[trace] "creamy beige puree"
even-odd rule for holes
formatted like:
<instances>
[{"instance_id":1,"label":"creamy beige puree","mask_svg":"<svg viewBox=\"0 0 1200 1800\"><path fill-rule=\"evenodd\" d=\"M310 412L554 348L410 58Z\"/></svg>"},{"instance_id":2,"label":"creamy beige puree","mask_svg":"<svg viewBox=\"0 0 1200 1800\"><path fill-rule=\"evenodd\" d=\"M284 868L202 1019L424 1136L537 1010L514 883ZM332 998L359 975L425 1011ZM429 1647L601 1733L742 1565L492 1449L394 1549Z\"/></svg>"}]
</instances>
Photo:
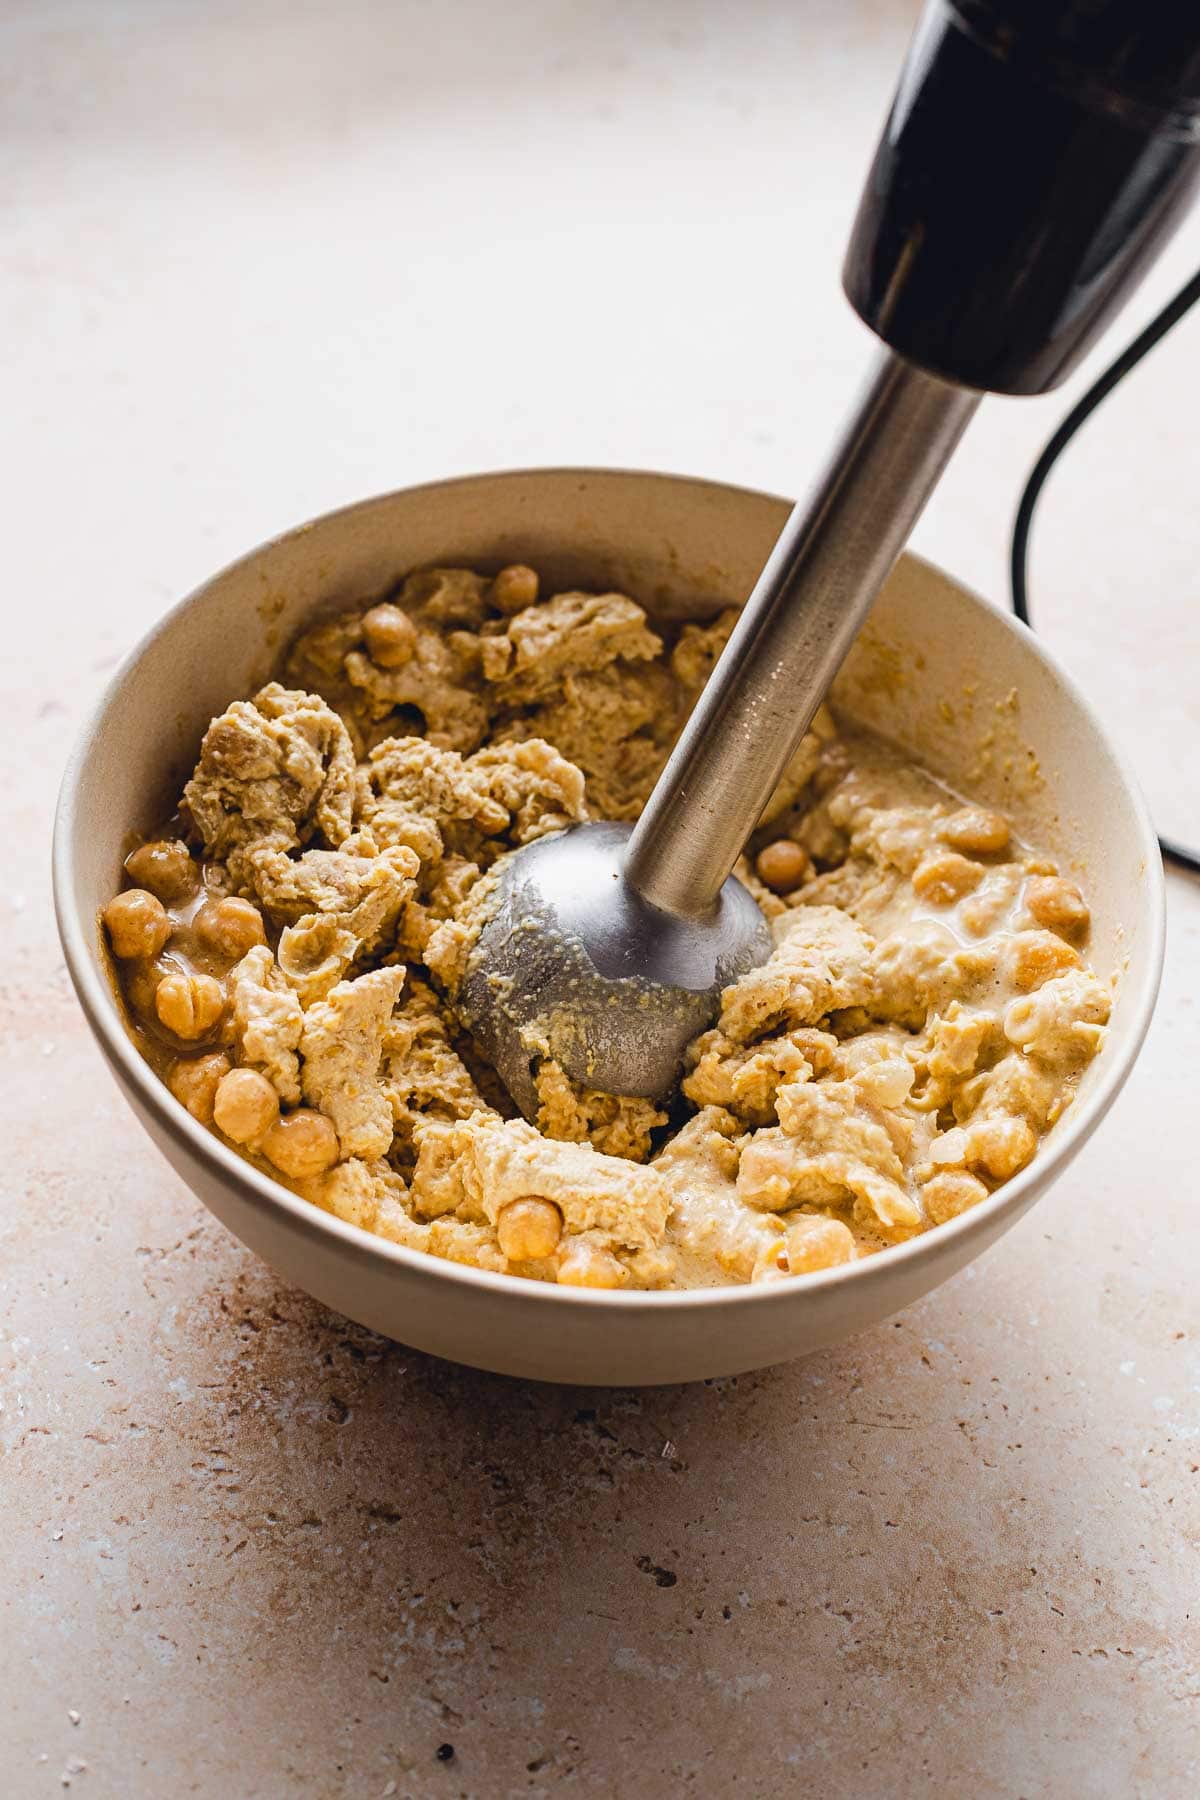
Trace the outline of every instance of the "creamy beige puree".
<instances>
[{"instance_id":1,"label":"creamy beige puree","mask_svg":"<svg viewBox=\"0 0 1200 1800\"><path fill-rule=\"evenodd\" d=\"M391 1241L490 1270L578 1286L664 1288L787 1279L862 1257L942 1223L978 1202L1031 1161L1103 1041L1109 995L1084 963L1089 911L1077 887L1013 839L1004 816L961 799L879 740L842 728L823 710L794 757L737 871L773 921L773 957L725 992L716 1024L689 1047L681 1097L669 1115L646 1100L579 1090L553 1061L540 1065L537 1125L523 1120L457 1019L453 1002L487 905L490 868L511 849L587 818L635 819L736 618L731 609L710 625L659 626L628 596L574 592L542 598L534 571L514 565L492 578L456 568L413 573L387 601L319 623L292 646L284 676L213 720L173 821L127 859L128 887L105 908L104 920L138 1044L188 1112L315 1204Z\"/></svg>"}]
</instances>

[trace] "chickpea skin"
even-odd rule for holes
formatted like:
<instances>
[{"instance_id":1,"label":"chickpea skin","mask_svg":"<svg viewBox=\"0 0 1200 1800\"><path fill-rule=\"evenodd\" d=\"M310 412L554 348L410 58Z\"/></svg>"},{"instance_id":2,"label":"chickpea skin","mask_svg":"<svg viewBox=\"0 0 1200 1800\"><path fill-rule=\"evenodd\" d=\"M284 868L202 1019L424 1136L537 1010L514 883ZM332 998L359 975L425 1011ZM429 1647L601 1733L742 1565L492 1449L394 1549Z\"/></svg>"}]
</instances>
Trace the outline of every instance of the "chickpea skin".
<instances>
[{"instance_id":1,"label":"chickpea skin","mask_svg":"<svg viewBox=\"0 0 1200 1800\"><path fill-rule=\"evenodd\" d=\"M178 840L155 840L141 845L126 858L125 869L130 878L140 887L148 890L165 903L176 902L188 898L198 890L200 879L199 871L185 844Z\"/></svg>"},{"instance_id":2,"label":"chickpea skin","mask_svg":"<svg viewBox=\"0 0 1200 1800\"><path fill-rule=\"evenodd\" d=\"M1023 895L1025 905L1032 916L1039 924L1056 931L1070 933L1082 932L1090 922L1090 912L1077 886L1063 878L1055 876L1034 876L1027 881Z\"/></svg>"},{"instance_id":3,"label":"chickpea skin","mask_svg":"<svg viewBox=\"0 0 1200 1800\"><path fill-rule=\"evenodd\" d=\"M539 577L533 569L525 565L516 564L508 566L500 571L491 584L488 595L489 602L500 613L510 616L525 609L537 601L539 592Z\"/></svg>"},{"instance_id":4,"label":"chickpea skin","mask_svg":"<svg viewBox=\"0 0 1200 1800\"><path fill-rule=\"evenodd\" d=\"M511 1261L530 1261L550 1256L557 1247L561 1237L563 1222L561 1213L555 1204L539 1197L527 1196L513 1200L501 1209L496 1220L497 1239L504 1256Z\"/></svg>"},{"instance_id":5,"label":"chickpea skin","mask_svg":"<svg viewBox=\"0 0 1200 1800\"><path fill-rule=\"evenodd\" d=\"M265 1076L252 1068L229 1069L222 1078L216 1091L213 1117L219 1129L236 1144L250 1144L264 1137L279 1118L279 1100L275 1089Z\"/></svg>"},{"instance_id":6,"label":"chickpea skin","mask_svg":"<svg viewBox=\"0 0 1200 1800\"><path fill-rule=\"evenodd\" d=\"M969 855L982 854L998 854L1008 848L1011 833L1008 821L1002 815L985 808L972 806L963 808L950 815L939 828L938 837L952 849Z\"/></svg>"},{"instance_id":7,"label":"chickpea skin","mask_svg":"<svg viewBox=\"0 0 1200 1800\"><path fill-rule=\"evenodd\" d=\"M261 1145L264 1154L280 1172L295 1180L323 1173L337 1162L339 1154L337 1135L332 1123L325 1115L307 1108L301 1108L281 1118L267 1131Z\"/></svg>"},{"instance_id":8,"label":"chickpea skin","mask_svg":"<svg viewBox=\"0 0 1200 1800\"><path fill-rule=\"evenodd\" d=\"M417 640L417 630L410 616L400 608L390 603L382 603L370 609L363 618L363 628L370 657L379 666L387 669L400 667L411 661L415 653Z\"/></svg>"},{"instance_id":9,"label":"chickpea skin","mask_svg":"<svg viewBox=\"0 0 1200 1800\"><path fill-rule=\"evenodd\" d=\"M233 962L240 960L250 949L266 942L266 935L261 912L248 900L233 895L206 903L196 914L192 924L195 934L205 948Z\"/></svg>"},{"instance_id":10,"label":"chickpea skin","mask_svg":"<svg viewBox=\"0 0 1200 1800\"><path fill-rule=\"evenodd\" d=\"M159 984L155 996L155 1009L162 1026L184 1041L198 1040L210 1035L221 1020L225 1004L224 990L216 979L206 974L176 973L167 974Z\"/></svg>"},{"instance_id":11,"label":"chickpea skin","mask_svg":"<svg viewBox=\"0 0 1200 1800\"><path fill-rule=\"evenodd\" d=\"M214 1101L219 1083L230 1070L229 1059L222 1051L198 1057L181 1058L171 1065L167 1078L167 1084L171 1092L198 1122L205 1125L212 1124L214 1115Z\"/></svg>"},{"instance_id":12,"label":"chickpea skin","mask_svg":"<svg viewBox=\"0 0 1200 1800\"><path fill-rule=\"evenodd\" d=\"M612 1289L622 1286L627 1278L625 1268L611 1252L575 1237L561 1249L558 1256L557 1277L559 1284L602 1289Z\"/></svg>"},{"instance_id":13,"label":"chickpea skin","mask_svg":"<svg viewBox=\"0 0 1200 1800\"><path fill-rule=\"evenodd\" d=\"M122 960L150 959L156 956L166 943L172 930L171 922L160 900L153 894L142 888L134 888L116 895L105 908L102 915L114 954Z\"/></svg>"},{"instance_id":14,"label":"chickpea skin","mask_svg":"<svg viewBox=\"0 0 1200 1800\"><path fill-rule=\"evenodd\" d=\"M913 1066L901 1056L877 1061L856 1072L855 1079L859 1092L867 1099L884 1108L898 1108L908 1097L914 1084L915 1074Z\"/></svg>"},{"instance_id":15,"label":"chickpea skin","mask_svg":"<svg viewBox=\"0 0 1200 1800\"><path fill-rule=\"evenodd\" d=\"M813 870L812 862L803 847L789 838L781 838L763 848L756 859L755 868L759 879L775 893L788 894L812 876Z\"/></svg>"}]
</instances>

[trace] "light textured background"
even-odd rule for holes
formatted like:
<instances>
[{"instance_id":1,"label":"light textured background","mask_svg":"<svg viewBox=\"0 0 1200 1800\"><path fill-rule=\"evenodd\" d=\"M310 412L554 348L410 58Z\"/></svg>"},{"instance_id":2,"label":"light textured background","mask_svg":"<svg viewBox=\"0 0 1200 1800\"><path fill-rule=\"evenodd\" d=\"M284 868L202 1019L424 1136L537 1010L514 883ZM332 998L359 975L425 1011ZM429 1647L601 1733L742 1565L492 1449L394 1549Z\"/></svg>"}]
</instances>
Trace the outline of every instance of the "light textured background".
<instances>
[{"instance_id":1,"label":"light textured background","mask_svg":"<svg viewBox=\"0 0 1200 1800\"><path fill-rule=\"evenodd\" d=\"M1200 891L1173 876L1167 984L1147 1049L1121 1103L1067 1179L985 1262L899 1319L802 1365L686 1390L563 1392L475 1375L375 1339L282 1286L198 1209L121 1105L73 1003L53 935L47 879L48 822L65 747L112 665L171 599L265 534L364 493L465 470L574 461L675 468L794 492L803 486L863 367L869 341L839 296L840 248L913 15L909 0L676 0L210 1L0 0L0 445L4 482L3 978L0 982L0 1792L94 1797L591 1794L1178 1796L1196 1789L1199 1401L1195 1143ZM1161 821L1200 838L1195 393L1200 374L1200 318L1181 329L1087 432L1049 488L1036 542L1035 599L1049 634L1136 753ZM1069 398L987 404L920 530L917 546L997 598L1019 481ZM1118 330L1120 341L1200 258L1200 224L1190 226Z\"/></svg>"}]
</instances>

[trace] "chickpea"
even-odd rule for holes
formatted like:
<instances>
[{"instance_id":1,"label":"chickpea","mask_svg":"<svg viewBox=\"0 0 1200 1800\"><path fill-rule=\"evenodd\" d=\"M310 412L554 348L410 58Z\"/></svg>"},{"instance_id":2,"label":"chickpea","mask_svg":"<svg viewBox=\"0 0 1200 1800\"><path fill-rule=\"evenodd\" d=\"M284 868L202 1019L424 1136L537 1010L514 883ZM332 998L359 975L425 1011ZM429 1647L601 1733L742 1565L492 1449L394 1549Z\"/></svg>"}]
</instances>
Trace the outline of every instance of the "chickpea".
<instances>
[{"instance_id":1,"label":"chickpea","mask_svg":"<svg viewBox=\"0 0 1200 1800\"><path fill-rule=\"evenodd\" d=\"M780 838L765 847L756 857L755 868L759 879L769 888L778 893L789 893L812 876L813 866L808 854L799 844L788 838Z\"/></svg>"},{"instance_id":2,"label":"chickpea","mask_svg":"<svg viewBox=\"0 0 1200 1800\"><path fill-rule=\"evenodd\" d=\"M948 852L926 856L913 873L911 880L914 891L919 897L937 905L953 904L975 889L982 879L984 871L981 865L955 852Z\"/></svg>"},{"instance_id":3,"label":"chickpea","mask_svg":"<svg viewBox=\"0 0 1200 1800\"><path fill-rule=\"evenodd\" d=\"M246 899L231 896L207 902L195 915L193 928L198 939L206 948L232 962L240 960L252 947L265 943L266 935L261 914L256 906Z\"/></svg>"},{"instance_id":4,"label":"chickpea","mask_svg":"<svg viewBox=\"0 0 1200 1800\"><path fill-rule=\"evenodd\" d=\"M975 1122L969 1127L968 1138L969 1145L968 1160L998 1181L1007 1180L1032 1160L1037 1148L1037 1139L1030 1125L1020 1117L1001 1116Z\"/></svg>"},{"instance_id":5,"label":"chickpea","mask_svg":"<svg viewBox=\"0 0 1200 1800\"><path fill-rule=\"evenodd\" d=\"M336 1132L330 1120L323 1114L306 1108L300 1108L290 1114L282 1117L266 1132L261 1148L270 1161L284 1174L294 1179L317 1175L332 1167L338 1161L339 1147Z\"/></svg>"},{"instance_id":6,"label":"chickpea","mask_svg":"<svg viewBox=\"0 0 1200 1800\"><path fill-rule=\"evenodd\" d=\"M171 933L171 922L160 900L144 889L133 888L119 894L105 907L102 915L114 954L122 960L154 958L162 949Z\"/></svg>"},{"instance_id":7,"label":"chickpea","mask_svg":"<svg viewBox=\"0 0 1200 1800\"><path fill-rule=\"evenodd\" d=\"M612 1289L622 1286L628 1277L620 1261L610 1252L579 1238L572 1238L559 1251L557 1269L558 1284L603 1289Z\"/></svg>"},{"instance_id":8,"label":"chickpea","mask_svg":"<svg viewBox=\"0 0 1200 1800\"><path fill-rule=\"evenodd\" d=\"M557 1247L562 1233L563 1220L559 1208L551 1202L535 1196L524 1196L510 1202L500 1210L496 1222L497 1237L501 1250L510 1261L530 1261L550 1256Z\"/></svg>"},{"instance_id":9,"label":"chickpea","mask_svg":"<svg viewBox=\"0 0 1200 1800\"><path fill-rule=\"evenodd\" d=\"M822 1216L799 1215L789 1224L785 1233L783 1254L788 1272L794 1274L806 1273L851 1262L856 1258L855 1240L848 1227L839 1221Z\"/></svg>"},{"instance_id":10,"label":"chickpea","mask_svg":"<svg viewBox=\"0 0 1200 1800\"><path fill-rule=\"evenodd\" d=\"M172 1064L167 1076L167 1085L172 1093L198 1122L205 1125L212 1124L214 1115L214 1101L218 1085L230 1069L229 1059L223 1052L217 1052L198 1057L180 1058Z\"/></svg>"},{"instance_id":11,"label":"chickpea","mask_svg":"<svg viewBox=\"0 0 1200 1800\"><path fill-rule=\"evenodd\" d=\"M279 1120L279 1099L273 1085L260 1072L247 1068L235 1068L224 1074L216 1091L213 1115L217 1125L224 1134L238 1144L249 1144L264 1137Z\"/></svg>"},{"instance_id":12,"label":"chickpea","mask_svg":"<svg viewBox=\"0 0 1200 1800\"><path fill-rule=\"evenodd\" d=\"M174 972L165 976L158 986L155 996L155 1009L160 1022L178 1038L189 1042L211 1035L222 1018L225 1004L224 990L216 979L206 974L187 974Z\"/></svg>"},{"instance_id":13,"label":"chickpea","mask_svg":"<svg viewBox=\"0 0 1200 1800\"><path fill-rule=\"evenodd\" d=\"M1040 924L1052 930L1069 933L1083 932L1090 922L1090 912L1077 886L1063 878L1055 876L1034 876L1027 881L1023 894L1024 903L1032 917Z\"/></svg>"},{"instance_id":14,"label":"chickpea","mask_svg":"<svg viewBox=\"0 0 1200 1800\"><path fill-rule=\"evenodd\" d=\"M961 1171L942 1173L934 1176L920 1191L928 1218L935 1224L945 1223L987 1198L988 1190L983 1182L971 1174Z\"/></svg>"},{"instance_id":15,"label":"chickpea","mask_svg":"<svg viewBox=\"0 0 1200 1800\"><path fill-rule=\"evenodd\" d=\"M938 1168L960 1166L967 1160L969 1149L966 1131L962 1126L956 1126L934 1138L929 1147L928 1155L929 1165L935 1172Z\"/></svg>"},{"instance_id":16,"label":"chickpea","mask_svg":"<svg viewBox=\"0 0 1200 1800\"><path fill-rule=\"evenodd\" d=\"M175 902L188 898L198 890L200 874L185 844L178 840L156 840L142 845L126 857L125 871L137 885L148 890L163 902Z\"/></svg>"},{"instance_id":17,"label":"chickpea","mask_svg":"<svg viewBox=\"0 0 1200 1800\"><path fill-rule=\"evenodd\" d=\"M1080 957L1074 949L1053 933L1045 931L1019 932L1014 938L1012 954L1014 984L1023 992L1032 991L1051 979L1080 964Z\"/></svg>"},{"instance_id":18,"label":"chickpea","mask_svg":"<svg viewBox=\"0 0 1200 1800\"><path fill-rule=\"evenodd\" d=\"M487 598L494 609L507 616L520 612L537 601L539 592L539 577L533 569L525 565L516 564L508 566L500 571L491 584Z\"/></svg>"},{"instance_id":19,"label":"chickpea","mask_svg":"<svg viewBox=\"0 0 1200 1800\"><path fill-rule=\"evenodd\" d=\"M937 836L952 849L967 854L996 854L1004 851L1010 843L1010 826L1004 816L983 807L969 806L952 813L940 826Z\"/></svg>"},{"instance_id":20,"label":"chickpea","mask_svg":"<svg viewBox=\"0 0 1200 1800\"><path fill-rule=\"evenodd\" d=\"M123 971L123 990L131 1007L143 1020L150 1021L156 1018L155 1001L158 987L166 975L174 971L158 961L139 960L128 964Z\"/></svg>"},{"instance_id":21,"label":"chickpea","mask_svg":"<svg viewBox=\"0 0 1200 1800\"><path fill-rule=\"evenodd\" d=\"M860 1094L882 1108L895 1108L901 1106L908 1097L914 1084L915 1073L912 1065L902 1057L879 1060L855 1072L855 1082Z\"/></svg>"},{"instance_id":22,"label":"chickpea","mask_svg":"<svg viewBox=\"0 0 1200 1800\"><path fill-rule=\"evenodd\" d=\"M410 616L400 608L390 603L382 603L370 609L364 616L363 627L369 655L378 666L389 669L401 667L411 661L415 653L417 640L417 630Z\"/></svg>"}]
</instances>

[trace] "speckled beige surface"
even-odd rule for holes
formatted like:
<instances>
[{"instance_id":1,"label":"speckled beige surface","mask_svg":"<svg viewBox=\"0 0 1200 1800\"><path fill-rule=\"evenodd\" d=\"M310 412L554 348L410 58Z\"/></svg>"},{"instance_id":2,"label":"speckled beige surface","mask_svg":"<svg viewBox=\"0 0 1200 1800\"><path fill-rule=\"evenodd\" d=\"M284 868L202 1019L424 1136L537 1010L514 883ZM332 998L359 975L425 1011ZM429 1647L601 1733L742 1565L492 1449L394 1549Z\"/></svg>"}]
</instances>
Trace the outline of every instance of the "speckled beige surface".
<instances>
[{"instance_id":1,"label":"speckled beige surface","mask_svg":"<svg viewBox=\"0 0 1200 1800\"><path fill-rule=\"evenodd\" d=\"M192 1203L118 1100L69 993L48 914L48 821L64 749L104 674L168 599L271 530L358 494L471 467L578 459L683 468L782 489L800 486L864 353L835 289L839 241L911 15L904 4L589 7L518 0L497 43L468 6L87 5L0 3L7 262L0 321L5 370L6 614L0 778L7 851L0 1023L0 1596L0 1792L121 1797L748 1793L1178 1796L1197 1787L1200 1244L1194 1150L1200 890L1174 876L1164 997L1143 1058L1117 1108L1061 1185L982 1263L897 1321L803 1364L707 1387L646 1393L552 1391L467 1373L371 1338L279 1285ZM1200 835L1184 696L1166 677L1200 650L1187 427L1169 404L1200 372L1200 338L1185 327L1050 485L1035 574L1059 650L1119 718L1164 820ZM1021 473L1063 408L1063 399L985 408L917 540L933 557L1000 596L1006 527ZM1194 225L1135 312L1140 318L1200 253ZM800 218L766 287L745 274L771 257L770 222ZM659 315L652 298L683 270L695 302ZM528 282L554 257L548 303L531 307Z\"/></svg>"}]
</instances>

